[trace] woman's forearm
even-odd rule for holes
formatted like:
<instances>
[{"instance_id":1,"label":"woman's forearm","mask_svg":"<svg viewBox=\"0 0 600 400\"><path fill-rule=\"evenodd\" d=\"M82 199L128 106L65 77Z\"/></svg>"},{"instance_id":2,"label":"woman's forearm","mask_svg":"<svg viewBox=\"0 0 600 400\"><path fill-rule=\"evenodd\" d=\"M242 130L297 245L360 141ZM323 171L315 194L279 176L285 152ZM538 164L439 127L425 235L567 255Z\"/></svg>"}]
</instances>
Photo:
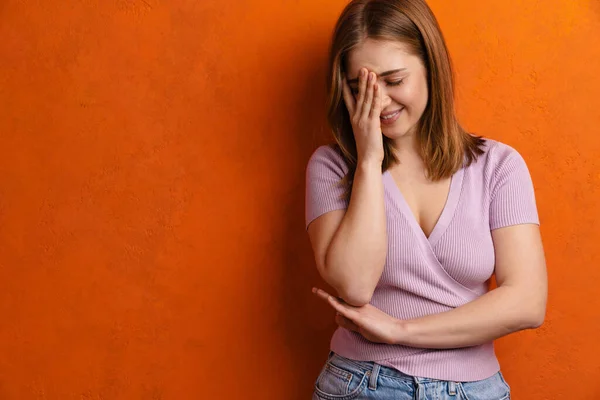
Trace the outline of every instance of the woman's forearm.
<instances>
[{"instance_id":1,"label":"woman's forearm","mask_svg":"<svg viewBox=\"0 0 600 400\"><path fill-rule=\"evenodd\" d=\"M532 290L528 293L527 288L519 288L508 286L497 288L471 302L447 312L431 315L407 321L398 321L397 328L394 334L394 343L412 347L427 348L456 348L473 346L483 344L517 331L539 327L543 322L545 311L545 301L543 297L538 295L539 291Z\"/></svg>"}]
</instances>

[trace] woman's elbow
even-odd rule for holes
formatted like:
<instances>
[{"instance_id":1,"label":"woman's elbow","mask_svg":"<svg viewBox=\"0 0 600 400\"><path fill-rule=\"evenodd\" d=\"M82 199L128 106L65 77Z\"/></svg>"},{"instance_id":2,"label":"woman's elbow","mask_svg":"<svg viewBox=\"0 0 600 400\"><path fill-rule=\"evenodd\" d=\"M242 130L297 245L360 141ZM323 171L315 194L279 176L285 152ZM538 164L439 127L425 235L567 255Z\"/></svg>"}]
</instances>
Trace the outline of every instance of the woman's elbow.
<instances>
[{"instance_id":1,"label":"woman's elbow","mask_svg":"<svg viewBox=\"0 0 600 400\"><path fill-rule=\"evenodd\" d=\"M545 320L545 307L543 308L538 309L531 313L531 315L529 319L529 327L530 329L534 329L538 328L542 326Z\"/></svg>"},{"instance_id":2,"label":"woman's elbow","mask_svg":"<svg viewBox=\"0 0 600 400\"><path fill-rule=\"evenodd\" d=\"M359 287L348 283L322 272L321 276L330 286L334 288L340 298L346 303L356 307L360 307L370 303L374 290L363 286Z\"/></svg>"},{"instance_id":3,"label":"woman's elbow","mask_svg":"<svg viewBox=\"0 0 600 400\"><path fill-rule=\"evenodd\" d=\"M525 329L536 329L542 326L544 322L546 313L546 308L545 304L533 304L523 316L523 324Z\"/></svg>"},{"instance_id":4,"label":"woman's elbow","mask_svg":"<svg viewBox=\"0 0 600 400\"><path fill-rule=\"evenodd\" d=\"M323 279L336 290L338 296L348 304L356 307L360 307L369 304L374 293L377 282L370 282L367 277L360 278L358 279L348 275L347 273L339 273L340 269L332 269L331 266L327 266L323 265L319 270ZM336 274L331 272L334 271L339 272Z\"/></svg>"},{"instance_id":5,"label":"woman's elbow","mask_svg":"<svg viewBox=\"0 0 600 400\"><path fill-rule=\"evenodd\" d=\"M376 282L370 282L366 277L362 279L348 279L351 277L344 277L347 279L342 279L338 286L336 288L340 297L348 304L356 307L360 307L370 303L376 287Z\"/></svg>"},{"instance_id":6,"label":"woman's elbow","mask_svg":"<svg viewBox=\"0 0 600 400\"><path fill-rule=\"evenodd\" d=\"M340 290L339 293L341 298L348 304L357 307L361 307L365 305L370 303L373 293L374 292L364 289L354 289L350 290Z\"/></svg>"}]
</instances>

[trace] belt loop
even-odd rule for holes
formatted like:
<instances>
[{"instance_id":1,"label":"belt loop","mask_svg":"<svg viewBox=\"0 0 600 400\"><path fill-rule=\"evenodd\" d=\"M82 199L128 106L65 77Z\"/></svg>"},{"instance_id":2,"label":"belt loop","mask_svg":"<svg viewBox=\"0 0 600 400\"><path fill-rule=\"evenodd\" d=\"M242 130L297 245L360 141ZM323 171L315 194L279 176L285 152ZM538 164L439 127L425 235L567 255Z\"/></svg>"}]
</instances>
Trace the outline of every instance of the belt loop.
<instances>
[{"instance_id":1,"label":"belt loop","mask_svg":"<svg viewBox=\"0 0 600 400\"><path fill-rule=\"evenodd\" d=\"M448 384L449 395L454 396L456 395L456 383L452 381L449 381Z\"/></svg>"},{"instance_id":2,"label":"belt loop","mask_svg":"<svg viewBox=\"0 0 600 400\"><path fill-rule=\"evenodd\" d=\"M424 389L422 384L421 381L416 378L414 379L415 389L415 399L418 400L426 400L425 394L423 389Z\"/></svg>"},{"instance_id":3,"label":"belt loop","mask_svg":"<svg viewBox=\"0 0 600 400\"><path fill-rule=\"evenodd\" d=\"M377 383L378 377L380 370L380 365L376 363L374 363L373 368L369 381L369 389L372 390L376 390L377 388Z\"/></svg>"}]
</instances>

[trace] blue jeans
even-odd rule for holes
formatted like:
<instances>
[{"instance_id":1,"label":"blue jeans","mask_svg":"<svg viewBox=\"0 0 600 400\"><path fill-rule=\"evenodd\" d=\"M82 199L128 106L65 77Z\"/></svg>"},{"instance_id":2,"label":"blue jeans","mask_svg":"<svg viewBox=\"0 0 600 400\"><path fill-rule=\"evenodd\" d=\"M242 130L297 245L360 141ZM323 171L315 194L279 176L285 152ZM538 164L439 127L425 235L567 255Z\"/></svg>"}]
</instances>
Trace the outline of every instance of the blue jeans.
<instances>
[{"instance_id":1,"label":"blue jeans","mask_svg":"<svg viewBox=\"0 0 600 400\"><path fill-rule=\"evenodd\" d=\"M500 372L487 379L471 382L452 382L426 378L413 377L402 373L394 369L371 362L356 361L345 358L331 352L328 360L321 372L315 384L315 390L313 394L313 400L354 400L359 399L382 400L510 400L510 389Z\"/></svg>"}]
</instances>

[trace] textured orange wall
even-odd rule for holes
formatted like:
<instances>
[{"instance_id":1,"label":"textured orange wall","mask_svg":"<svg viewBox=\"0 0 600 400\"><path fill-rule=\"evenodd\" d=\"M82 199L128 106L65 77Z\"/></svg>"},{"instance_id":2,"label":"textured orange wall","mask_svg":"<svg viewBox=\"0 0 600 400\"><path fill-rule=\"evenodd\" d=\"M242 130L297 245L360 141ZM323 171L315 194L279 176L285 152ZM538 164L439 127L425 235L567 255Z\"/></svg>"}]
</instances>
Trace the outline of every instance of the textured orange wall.
<instances>
[{"instance_id":1,"label":"textured orange wall","mask_svg":"<svg viewBox=\"0 0 600 400\"><path fill-rule=\"evenodd\" d=\"M329 33L345 1L202 1L114 0L110 1L32 2L4 0L0 6L0 399L306 399L324 359L334 323L331 311L311 296L310 287L319 282L303 223L305 162L316 146L329 139L324 118L324 74ZM600 399L600 349L598 225L599 221L600 89L600 6L598 0L499 1L437 0L430 2L443 27L457 68L459 112L468 129L506 142L519 149L529 163L537 191L550 277L550 293L547 323L538 331L517 334L497 342L498 353L516 400Z\"/></svg>"}]
</instances>

